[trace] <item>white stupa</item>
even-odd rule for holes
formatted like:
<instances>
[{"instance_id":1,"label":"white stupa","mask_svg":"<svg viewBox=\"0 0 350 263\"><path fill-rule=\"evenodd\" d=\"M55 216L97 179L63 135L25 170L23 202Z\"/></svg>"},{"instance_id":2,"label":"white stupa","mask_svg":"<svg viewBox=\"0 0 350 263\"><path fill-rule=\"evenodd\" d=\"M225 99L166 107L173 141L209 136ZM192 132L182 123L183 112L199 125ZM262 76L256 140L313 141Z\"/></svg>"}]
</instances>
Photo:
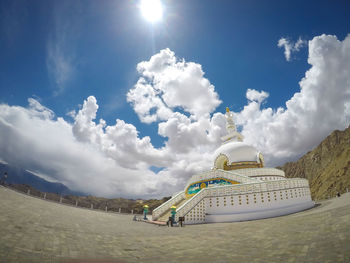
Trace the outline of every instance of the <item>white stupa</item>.
<instances>
[{"instance_id":1,"label":"white stupa","mask_svg":"<svg viewBox=\"0 0 350 263\"><path fill-rule=\"evenodd\" d=\"M169 200L154 210L151 219L159 221L167 221L170 215L170 208L176 205L176 219L184 216L186 224L193 224L215 222L227 222L251 220L284 215L304 210L314 206L311 196L308 181L301 178L288 179L282 170L264 167L263 155L254 147L243 142L244 138L236 129L232 113L227 107L225 116L227 135L222 137L223 143L214 153L214 165L212 170L199 174L193 175L188 182L184 190L176 194Z\"/></svg>"}]
</instances>

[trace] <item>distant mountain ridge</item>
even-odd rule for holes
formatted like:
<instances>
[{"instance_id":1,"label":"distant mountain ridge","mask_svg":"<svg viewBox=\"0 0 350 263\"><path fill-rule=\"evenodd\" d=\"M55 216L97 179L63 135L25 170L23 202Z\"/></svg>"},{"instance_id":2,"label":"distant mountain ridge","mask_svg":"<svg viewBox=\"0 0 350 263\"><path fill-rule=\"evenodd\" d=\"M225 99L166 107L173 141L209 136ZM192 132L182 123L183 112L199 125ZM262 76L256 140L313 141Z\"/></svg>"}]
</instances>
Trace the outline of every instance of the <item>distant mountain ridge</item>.
<instances>
[{"instance_id":1,"label":"distant mountain ridge","mask_svg":"<svg viewBox=\"0 0 350 263\"><path fill-rule=\"evenodd\" d=\"M286 177L299 177L308 179L310 185L312 197L314 200L318 200L328 198L328 196L334 196L339 192L341 193L346 192L347 187L350 192L350 126L343 131L335 130L327 137L315 148L311 151L307 153L296 162L289 162L278 168L282 169L286 173Z\"/></svg>"},{"instance_id":2,"label":"distant mountain ridge","mask_svg":"<svg viewBox=\"0 0 350 263\"><path fill-rule=\"evenodd\" d=\"M38 190L42 192L55 193L64 195L73 194L77 195L81 195L81 193L71 191L68 187L61 183L54 182L50 182L30 172L19 167L8 164L0 163L0 177L3 178L5 171L7 174L6 184L24 184L29 185Z\"/></svg>"}]
</instances>

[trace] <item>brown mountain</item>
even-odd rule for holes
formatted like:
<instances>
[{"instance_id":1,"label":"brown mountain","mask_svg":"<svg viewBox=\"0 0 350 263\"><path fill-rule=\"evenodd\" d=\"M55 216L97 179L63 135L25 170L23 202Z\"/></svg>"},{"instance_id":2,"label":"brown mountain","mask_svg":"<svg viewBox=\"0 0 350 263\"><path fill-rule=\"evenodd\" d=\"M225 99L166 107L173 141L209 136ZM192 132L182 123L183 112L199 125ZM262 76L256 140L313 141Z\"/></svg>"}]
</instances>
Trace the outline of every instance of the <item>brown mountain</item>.
<instances>
[{"instance_id":1,"label":"brown mountain","mask_svg":"<svg viewBox=\"0 0 350 263\"><path fill-rule=\"evenodd\" d=\"M347 188L350 192L350 126L343 131L335 130L314 149L307 153L296 162L289 162L279 168L285 171L287 177L299 177L308 179L311 189L312 199L317 200L324 199L330 196L335 196L338 192L342 193L347 191Z\"/></svg>"}]
</instances>

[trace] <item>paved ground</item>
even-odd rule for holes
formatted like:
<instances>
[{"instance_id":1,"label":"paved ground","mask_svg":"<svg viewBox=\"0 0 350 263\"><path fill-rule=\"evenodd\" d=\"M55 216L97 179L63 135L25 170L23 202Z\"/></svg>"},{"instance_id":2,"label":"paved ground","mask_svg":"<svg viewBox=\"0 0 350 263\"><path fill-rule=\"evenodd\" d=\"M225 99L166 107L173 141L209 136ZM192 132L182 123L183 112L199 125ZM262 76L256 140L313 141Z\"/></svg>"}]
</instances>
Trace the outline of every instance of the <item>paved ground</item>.
<instances>
[{"instance_id":1,"label":"paved ground","mask_svg":"<svg viewBox=\"0 0 350 263\"><path fill-rule=\"evenodd\" d=\"M169 228L138 222L132 222L132 215L121 215L76 208L53 203L31 197L0 187L0 262L216 262L320 262L350 262L350 193L334 199L322 202L320 206L307 211L287 216L269 219L245 222L211 224L187 226L183 228Z\"/></svg>"}]
</instances>

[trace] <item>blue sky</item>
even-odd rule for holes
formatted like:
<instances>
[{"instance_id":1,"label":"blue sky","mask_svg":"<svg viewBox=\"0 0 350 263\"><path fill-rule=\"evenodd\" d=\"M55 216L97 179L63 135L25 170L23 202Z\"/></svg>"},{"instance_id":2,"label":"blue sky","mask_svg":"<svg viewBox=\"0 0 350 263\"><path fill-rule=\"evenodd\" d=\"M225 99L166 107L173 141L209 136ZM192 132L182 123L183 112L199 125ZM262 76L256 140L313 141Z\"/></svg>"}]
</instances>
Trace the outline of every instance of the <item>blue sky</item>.
<instances>
[{"instance_id":1,"label":"blue sky","mask_svg":"<svg viewBox=\"0 0 350 263\"><path fill-rule=\"evenodd\" d=\"M98 106L96 126L101 118L106 122L105 128L114 126L117 118L134 126L140 140L148 135L155 150L164 147L175 156L174 163L186 157L166 144L171 135L166 132L159 134L160 124L167 121L161 118L151 122L142 121L135 108L139 100L127 101L127 95L143 75L136 68L139 62L146 61L166 48L173 52L178 62L182 60L200 65L206 79L214 86L214 91L221 103L214 103L207 113L212 117L215 112L224 112L226 105L237 114L237 123L249 142L262 148L271 164L278 165L285 161L294 160L321 141L331 130L348 127L348 83L332 74L333 82L345 83L336 86L344 96L343 108L336 113L343 117L338 120L323 121L325 127L315 136L306 133L309 143L297 142L292 145L285 143L274 149L274 154L267 149L266 142L275 143L256 130L263 129L264 109L272 111L269 122L274 122L267 135L281 124L275 119L286 119L273 114L280 107L288 111L286 104L300 89L299 83L312 67L317 68L318 64L307 63L312 50L337 41L344 45L342 56L336 56L340 65L347 65L347 44L345 40L350 31L350 3L346 1L162 1L164 12L162 20L154 23L149 22L140 14L139 1L120 0L116 1L0 1L0 103L10 109L20 108L51 112L55 115L49 120L55 123L60 116L73 127L78 115L72 118L66 114L73 110L77 114L89 96L93 96ZM74 188L80 188L72 182L69 175L59 177L59 169L52 171L39 162L11 158L6 150L1 159L8 162L14 161L45 177L64 182ZM152 172L154 165L165 169L176 187L163 188L169 190L180 189L190 174L201 169L190 169L177 179L175 175L178 170L170 163L157 164L143 156L140 160L142 169ZM296 133L304 134L318 125L315 115L309 116L316 123L301 130L297 129L304 122L292 119L288 122L297 122ZM289 62L284 54L286 46L278 47L278 43L283 37L292 48ZM192 114L180 103L172 105L168 107L188 117ZM260 98L258 114L251 115L248 106L253 107ZM75 139L95 144L90 137L84 140L75 133ZM249 100L248 89L257 91L253 99ZM218 143L215 139L208 139L214 149ZM303 44L296 50L295 43L300 39ZM32 109L28 104L28 98L33 98ZM282 125L280 131L293 130ZM96 190L95 193L112 195L106 192ZM207 168L198 161L196 167ZM141 195L136 190L129 195ZM190 120L194 123L200 119L195 117ZM138 153L129 155L137 159ZM260 126L255 126L261 116ZM163 180L155 179L155 185ZM150 186L149 196L154 192ZM103 155L105 148L99 148ZM208 146L200 146L201 151ZM93 109L94 100L90 100ZM4 143L4 149L10 147Z\"/></svg>"}]
</instances>

